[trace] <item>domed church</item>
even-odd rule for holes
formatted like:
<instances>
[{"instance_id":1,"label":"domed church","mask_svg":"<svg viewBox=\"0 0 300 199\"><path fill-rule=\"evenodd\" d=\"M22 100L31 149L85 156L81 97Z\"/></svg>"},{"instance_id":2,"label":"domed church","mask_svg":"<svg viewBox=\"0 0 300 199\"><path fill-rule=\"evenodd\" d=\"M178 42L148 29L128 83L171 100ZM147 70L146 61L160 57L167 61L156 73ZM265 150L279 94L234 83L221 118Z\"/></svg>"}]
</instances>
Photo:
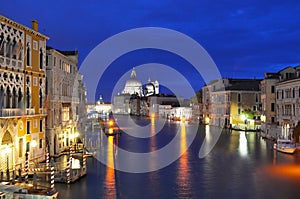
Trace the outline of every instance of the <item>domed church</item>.
<instances>
[{"instance_id":1,"label":"domed church","mask_svg":"<svg viewBox=\"0 0 300 199\"><path fill-rule=\"evenodd\" d=\"M137 94L138 96L142 96L142 85L141 81L138 80L136 76L136 73L135 68L133 68L131 74L130 79L127 80L123 91L122 94L128 94L132 95L133 94Z\"/></svg>"}]
</instances>

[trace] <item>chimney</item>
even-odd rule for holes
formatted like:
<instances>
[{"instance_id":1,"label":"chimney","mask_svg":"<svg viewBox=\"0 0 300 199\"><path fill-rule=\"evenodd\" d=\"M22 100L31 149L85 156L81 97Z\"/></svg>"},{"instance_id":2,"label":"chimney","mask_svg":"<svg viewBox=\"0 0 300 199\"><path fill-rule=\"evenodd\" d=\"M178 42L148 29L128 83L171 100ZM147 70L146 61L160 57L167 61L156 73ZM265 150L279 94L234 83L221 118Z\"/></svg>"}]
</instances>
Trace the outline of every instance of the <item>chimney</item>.
<instances>
[{"instance_id":1,"label":"chimney","mask_svg":"<svg viewBox=\"0 0 300 199\"><path fill-rule=\"evenodd\" d=\"M36 20L32 20L32 29L38 32L38 21Z\"/></svg>"}]
</instances>

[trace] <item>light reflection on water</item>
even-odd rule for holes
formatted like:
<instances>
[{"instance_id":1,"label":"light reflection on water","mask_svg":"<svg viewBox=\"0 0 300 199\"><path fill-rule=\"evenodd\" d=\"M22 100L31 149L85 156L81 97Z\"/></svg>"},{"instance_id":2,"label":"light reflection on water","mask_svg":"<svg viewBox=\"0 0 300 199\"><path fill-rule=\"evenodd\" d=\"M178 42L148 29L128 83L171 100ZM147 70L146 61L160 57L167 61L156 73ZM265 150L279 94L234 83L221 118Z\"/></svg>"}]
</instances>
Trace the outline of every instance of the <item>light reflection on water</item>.
<instances>
[{"instance_id":1,"label":"light reflection on water","mask_svg":"<svg viewBox=\"0 0 300 199\"><path fill-rule=\"evenodd\" d=\"M133 137L123 134L119 139L119 147L126 149L141 149L143 152L156 150L169 142L174 137L174 133L180 132L180 141L178 144L178 151L173 152L183 154L177 161L165 168L158 171L141 174L133 174L117 171L91 159L88 160L88 173L87 177L69 186L61 184L55 185L60 192L60 198L141 198L145 199L150 198L266 198L289 198L300 194L299 183L300 185L300 152L294 155L290 155L279 153L273 150L271 141L262 140L256 133L232 131L234 132L224 131L213 150L203 159L198 158L199 149L205 139L208 143L212 139L215 127L201 126L198 131L197 136L193 143L185 153L187 140L190 134L194 133L192 125L183 123L168 123L160 134L155 134L156 119L148 120L151 125L150 134L154 136L149 139L137 140ZM114 158L117 152L113 145L108 144L106 149L102 151L108 154L106 155L109 165L115 165ZM107 141L116 143L113 137L109 137ZM157 162L150 161L149 165L155 165ZM145 119L141 122L145 123Z\"/></svg>"},{"instance_id":2,"label":"light reflection on water","mask_svg":"<svg viewBox=\"0 0 300 199\"><path fill-rule=\"evenodd\" d=\"M105 184L104 198L116 198L116 186L114 164L114 136L108 136L108 140L109 144L107 144L107 148L106 153L107 151L107 157L106 162L107 160L107 165L111 165L113 167L106 167Z\"/></svg>"}]
</instances>

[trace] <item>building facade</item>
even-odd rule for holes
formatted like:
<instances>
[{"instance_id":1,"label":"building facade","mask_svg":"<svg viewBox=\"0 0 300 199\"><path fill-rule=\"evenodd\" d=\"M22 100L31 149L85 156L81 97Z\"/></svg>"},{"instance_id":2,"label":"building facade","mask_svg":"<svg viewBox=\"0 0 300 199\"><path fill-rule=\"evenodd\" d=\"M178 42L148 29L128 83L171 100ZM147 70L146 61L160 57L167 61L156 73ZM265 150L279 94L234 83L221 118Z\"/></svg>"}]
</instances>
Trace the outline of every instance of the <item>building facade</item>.
<instances>
[{"instance_id":1,"label":"building facade","mask_svg":"<svg viewBox=\"0 0 300 199\"><path fill-rule=\"evenodd\" d=\"M48 112L46 129L47 133L47 139L50 151L50 155L58 154L71 145L77 143L79 135L84 133L86 114L86 94L85 87L82 81L82 76L78 71L78 51L62 51L56 50L50 47L47 47L47 112Z\"/></svg>"},{"instance_id":2,"label":"building facade","mask_svg":"<svg viewBox=\"0 0 300 199\"><path fill-rule=\"evenodd\" d=\"M280 137L287 138L291 138L294 129L297 125L300 120L300 66L294 68L292 67L288 67L278 72L280 75L279 82L277 82L275 87L276 89L276 103L277 115L276 115L278 123L278 128L281 129Z\"/></svg>"},{"instance_id":3,"label":"building facade","mask_svg":"<svg viewBox=\"0 0 300 199\"><path fill-rule=\"evenodd\" d=\"M276 112L276 93L275 88L276 84L279 80L279 74L277 73L265 73L264 76L264 80L261 81L261 90L262 114L261 118L262 124L262 129L264 132L268 132L268 129L275 128L276 128L277 123Z\"/></svg>"},{"instance_id":4,"label":"building facade","mask_svg":"<svg viewBox=\"0 0 300 199\"><path fill-rule=\"evenodd\" d=\"M0 15L0 107L0 150L2 154L0 157L0 170L13 169L24 167L25 159L25 153L28 152L30 161L38 162L45 159L45 119L46 115L45 106L45 94L46 46L46 42L49 38L38 31L38 21L32 21L32 28L27 27L12 20Z\"/></svg>"},{"instance_id":5,"label":"building facade","mask_svg":"<svg viewBox=\"0 0 300 199\"><path fill-rule=\"evenodd\" d=\"M211 82L207 85L202 88L203 116L205 124L208 124L221 127L230 127L242 129L247 128L247 129L260 128L260 112L261 106L260 93L260 80L250 79L242 79L222 78L224 79L215 80Z\"/></svg>"}]
</instances>

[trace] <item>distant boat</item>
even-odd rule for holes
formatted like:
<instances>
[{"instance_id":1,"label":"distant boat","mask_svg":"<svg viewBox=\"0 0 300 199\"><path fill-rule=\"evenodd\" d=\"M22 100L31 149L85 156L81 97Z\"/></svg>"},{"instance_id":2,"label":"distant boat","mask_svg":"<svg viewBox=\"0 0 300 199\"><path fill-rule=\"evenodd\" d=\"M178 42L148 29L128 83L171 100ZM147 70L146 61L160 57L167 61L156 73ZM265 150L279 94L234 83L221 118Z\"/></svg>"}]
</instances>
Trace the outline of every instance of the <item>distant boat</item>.
<instances>
[{"instance_id":1,"label":"distant boat","mask_svg":"<svg viewBox=\"0 0 300 199\"><path fill-rule=\"evenodd\" d=\"M277 139L277 143L274 144L273 148L278 151L281 152L291 154L295 153L295 152L297 148L291 141L292 140L284 139Z\"/></svg>"}]
</instances>

